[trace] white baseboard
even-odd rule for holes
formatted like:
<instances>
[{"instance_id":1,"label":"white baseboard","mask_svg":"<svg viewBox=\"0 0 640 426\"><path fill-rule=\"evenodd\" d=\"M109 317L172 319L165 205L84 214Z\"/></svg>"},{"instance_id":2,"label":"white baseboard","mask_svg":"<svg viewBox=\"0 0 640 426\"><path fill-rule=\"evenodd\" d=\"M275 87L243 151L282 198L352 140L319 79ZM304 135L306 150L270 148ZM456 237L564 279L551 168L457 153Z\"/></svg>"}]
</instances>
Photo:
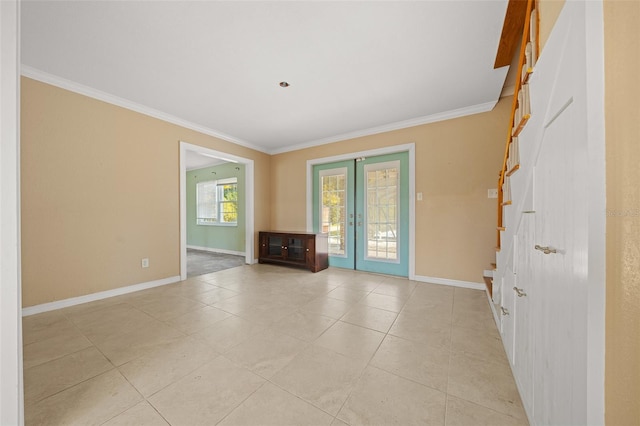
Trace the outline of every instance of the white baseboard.
<instances>
[{"instance_id":1,"label":"white baseboard","mask_svg":"<svg viewBox=\"0 0 640 426\"><path fill-rule=\"evenodd\" d=\"M42 304L28 307L22 309L22 315L23 317L50 311L64 308L80 304L104 299L143 290L161 286L181 281L179 275L158 280L136 284L128 286L71 298Z\"/></svg>"},{"instance_id":2,"label":"white baseboard","mask_svg":"<svg viewBox=\"0 0 640 426\"><path fill-rule=\"evenodd\" d=\"M493 270L483 270L483 276L486 277L493 278Z\"/></svg>"},{"instance_id":3,"label":"white baseboard","mask_svg":"<svg viewBox=\"0 0 640 426\"><path fill-rule=\"evenodd\" d=\"M416 281L428 283L438 284L456 287L466 288L480 290L484 290L486 284L464 281L442 278L433 277L421 276L416 275L413 279Z\"/></svg>"},{"instance_id":4,"label":"white baseboard","mask_svg":"<svg viewBox=\"0 0 640 426\"><path fill-rule=\"evenodd\" d=\"M242 256L246 256L244 251L235 251L223 249L204 247L199 246L187 245L187 249L191 249L210 252L216 253L227 254Z\"/></svg>"}]
</instances>

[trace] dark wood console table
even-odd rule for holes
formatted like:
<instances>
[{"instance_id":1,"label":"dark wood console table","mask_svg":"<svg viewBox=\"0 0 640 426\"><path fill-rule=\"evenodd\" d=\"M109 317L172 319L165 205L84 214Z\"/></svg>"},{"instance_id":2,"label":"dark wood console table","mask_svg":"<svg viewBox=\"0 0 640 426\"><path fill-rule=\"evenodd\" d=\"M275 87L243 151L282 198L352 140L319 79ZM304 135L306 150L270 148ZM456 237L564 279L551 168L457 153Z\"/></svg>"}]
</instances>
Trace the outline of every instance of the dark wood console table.
<instances>
[{"instance_id":1,"label":"dark wood console table","mask_svg":"<svg viewBox=\"0 0 640 426\"><path fill-rule=\"evenodd\" d=\"M328 267L328 239L327 234L303 233L275 231L261 231L259 234L259 263L272 263L281 264L306 268L313 272L317 272Z\"/></svg>"}]
</instances>

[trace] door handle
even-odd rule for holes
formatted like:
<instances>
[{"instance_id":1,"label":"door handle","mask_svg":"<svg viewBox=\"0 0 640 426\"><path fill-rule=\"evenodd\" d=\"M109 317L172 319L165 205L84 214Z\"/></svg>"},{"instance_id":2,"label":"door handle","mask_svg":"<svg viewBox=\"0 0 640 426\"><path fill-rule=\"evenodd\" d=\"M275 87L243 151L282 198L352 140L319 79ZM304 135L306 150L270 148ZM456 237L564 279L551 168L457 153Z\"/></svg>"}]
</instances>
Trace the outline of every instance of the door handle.
<instances>
[{"instance_id":1,"label":"door handle","mask_svg":"<svg viewBox=\"0 0 640 426\"><path fill-rule=\"evenodd\" d=\"M557 253L557 250L553 248L546 246L535 245L534 249L541 251L545 254Z\"/></svg>"},{"instance_id":2,"label":"door handle","mask_svg":"<svg viewBox=\"0 0 640 426\"><path fill-rule=\"evenodd\" d=\"M507 316L509 315L509 311L506 308L502 307L501 306L501 311L503 316Z\"/></svg>"},{"instance_id":3,"label":"door handle","mask_svg":"<svg viewBox=\"0 0 640 426\"><path fill-rule=\"evenodd\" d=\"M520 289L515 286L514 285L513 289L516 293L518 297L522 297L527 296L526 292L525 292L521 289Z\"/></svg>"}]
</instances>

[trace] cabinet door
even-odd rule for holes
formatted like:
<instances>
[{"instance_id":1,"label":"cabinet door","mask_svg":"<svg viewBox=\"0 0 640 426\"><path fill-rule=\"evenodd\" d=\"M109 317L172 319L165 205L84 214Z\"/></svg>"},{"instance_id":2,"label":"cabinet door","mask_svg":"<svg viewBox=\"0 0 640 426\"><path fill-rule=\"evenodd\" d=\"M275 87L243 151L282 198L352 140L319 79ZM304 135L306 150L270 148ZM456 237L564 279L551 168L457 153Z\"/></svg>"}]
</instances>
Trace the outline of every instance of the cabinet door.
<instances>
[{"instance_id":1,"label":"cabinet door","mask_svg":"<svg viewBox=\"0 0 640 426\"><path fill-rule=\"evenodd\" d=\"M267 235L260 233L259 236L260 240L259 245L259 259L262 259L267 257L268 253L268 243L269 239Z\"/></svg>"},{"instance_id":2,"label":"cabinet door","mask_svg":"<svg viewBox=\"0 0 640 426\"><path fill-rule=\"evenodd\" d=\"M514 287L515 281L515 276L510 267L508 265L505 269L505 273L502 279L502 300L500 309L502 338L506 354L509 360L513 360L515 323L514 325L515 309L514 291L510 290Z\"/></svg>"},{"instance_id":3,"label":"cabinet door","mask_svg":"<svg viewBox=\"0 0 640 426\"><path fill-rule=\"evenodd\" d=\"M523 402L528 412L532 413L531 405L533 388L533 362L531 301L535 294L534 262L537 258L534 248L535 242L535 218L533 214L523 214L514 244L517 255L515 259L516 265L516 274L513 292L515 303L514 352L512 361Z\"/></svg>"},{"instance_id":4,"label":"cabinet door","mask_svg":"<svg viewBox=\"0 0 640 426\"><path fill-rule=\"evenodd\" d=\"M267 244L266 251L267 249L266 257L271 258L281 259L284 257L283 255L285 239L279 235L269 235L265 238L267 239Z\"/></svg>"},{"instance_id":5,"label":"cabinet door","mask_svg":"<svg viewBox=\"0 0 640 426\"><path fill-rule=\"evenodd\" d=\"M287 260L296 262L305 263L306 261L306 238L301 236L287 236L286 248Z\"/></svg>"},{"instance_id":6,"label":"cabinet door","mask_svg":"<svg viewBox=\"0 0 640 426\"><path fill-rule=\"evenodd\" d=\"M314 237L310 237L305 241L306 249L306 262L308 267L312 270L316 270L316 240Z\"/></svg>"}]
</instances>

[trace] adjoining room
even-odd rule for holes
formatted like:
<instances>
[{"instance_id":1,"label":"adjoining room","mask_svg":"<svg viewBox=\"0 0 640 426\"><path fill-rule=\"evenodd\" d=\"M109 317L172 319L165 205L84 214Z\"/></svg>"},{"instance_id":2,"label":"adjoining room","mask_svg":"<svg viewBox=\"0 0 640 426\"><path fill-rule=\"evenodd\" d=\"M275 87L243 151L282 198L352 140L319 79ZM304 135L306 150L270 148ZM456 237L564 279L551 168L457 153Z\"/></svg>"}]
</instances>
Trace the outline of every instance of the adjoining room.
<instances>
[{"instance_id":1,"label":"adjoining room","mask_svg":"<svg viewBox=\"0 0 640 426\"><path fill-rule=\"evenodd\" d=\"M187 233L187 277L194 277L235 267L245 265L245 224L246 220L245 187L245 165L190 150L186 150L185 166Z\"/></svg>"}]
</instances>

